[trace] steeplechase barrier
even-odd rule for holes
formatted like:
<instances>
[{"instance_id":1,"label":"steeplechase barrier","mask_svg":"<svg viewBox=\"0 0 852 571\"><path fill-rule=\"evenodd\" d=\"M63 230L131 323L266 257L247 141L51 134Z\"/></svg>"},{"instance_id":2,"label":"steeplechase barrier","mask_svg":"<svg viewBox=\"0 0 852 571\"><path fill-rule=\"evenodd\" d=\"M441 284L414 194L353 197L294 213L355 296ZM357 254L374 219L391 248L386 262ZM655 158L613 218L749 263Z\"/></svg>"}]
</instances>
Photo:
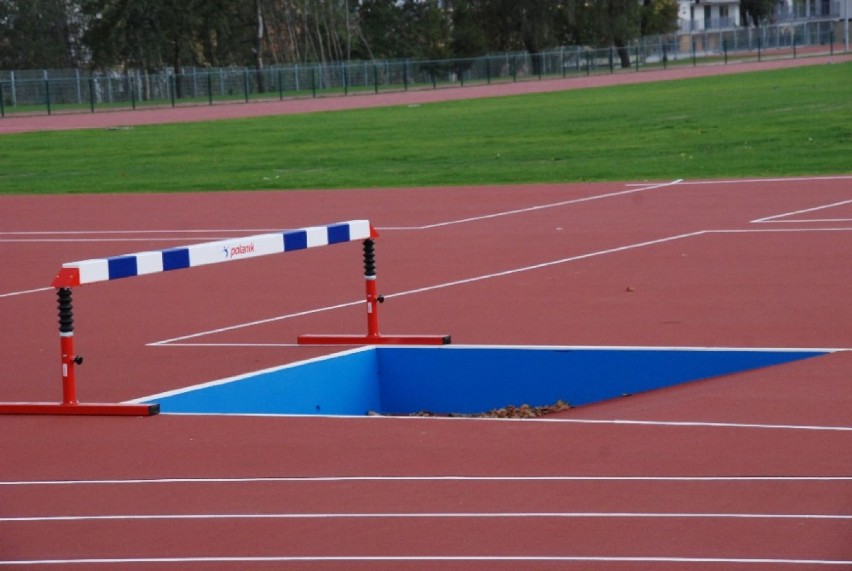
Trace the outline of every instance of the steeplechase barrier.
<instances>
[{"instance_id":1,"label":"steeplechase barrier","mask_svg":"<svg viewBox=\"0 0 852 571\"><path fill-rule=\"evenodd\" d=\"M385 300L377 291L375 253L375 240L379 235L368 220L354 220L333 224L203 243L182 247L66 263L55 277L51 285L57 289L62 377L62 401L58 403L24 402L0 403L0 414L21 414L150 416L159 413L158 404L110 403L80 403L77 396L75 367L82 364L83 358L75 353L74 336L72 288L81 285L238 260L323 246L362 240L366 289L367 331L366 335L300 335L297 340L301 345L442 345L451 343L450 335L382 335L379 330L378 305Z\"/></svg>"}]
</instances>

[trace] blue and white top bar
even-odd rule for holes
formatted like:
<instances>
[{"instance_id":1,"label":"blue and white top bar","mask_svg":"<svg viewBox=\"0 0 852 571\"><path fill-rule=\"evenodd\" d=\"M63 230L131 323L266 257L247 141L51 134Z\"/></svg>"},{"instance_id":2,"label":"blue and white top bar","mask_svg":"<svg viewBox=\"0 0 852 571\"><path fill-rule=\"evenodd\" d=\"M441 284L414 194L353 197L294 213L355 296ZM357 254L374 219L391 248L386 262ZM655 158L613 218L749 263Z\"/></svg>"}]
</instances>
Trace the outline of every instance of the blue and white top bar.
<instances>
[{"instance_id":1,"label":"blue and white top bar","mask_svg":"<svg viewBox=\"0 0 852 571\"><path fill-rule=\"evenodd\" d=\"M150 251L98 259L87 260L63 264L61 272L54 281L54 287L65 287L136 276L280 253L370 238L376 236L368 220L356 220L334 224L210 242L158 251Z\"/></svg>"}]
</instances>

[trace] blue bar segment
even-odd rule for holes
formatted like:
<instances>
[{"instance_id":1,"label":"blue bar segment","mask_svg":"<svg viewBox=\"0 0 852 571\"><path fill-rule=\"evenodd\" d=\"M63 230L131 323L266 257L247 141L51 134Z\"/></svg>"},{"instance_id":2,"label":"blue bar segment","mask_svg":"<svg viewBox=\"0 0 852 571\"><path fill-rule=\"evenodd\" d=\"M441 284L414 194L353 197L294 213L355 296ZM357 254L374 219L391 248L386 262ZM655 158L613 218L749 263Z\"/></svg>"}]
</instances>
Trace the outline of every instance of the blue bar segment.
<instances>
[{"instance_id":1,"label":"blue bar segment","mask_svg":"<svg viewBox=\"0 0 852 571\"><path fill-rule=\"evenodd\" d=\"M331 244L346 242L350 241L350 228L349 224L339 224L335 225L331 225L327 227L328 231L328 243Z\"/></svg>"},{"instance_id":2,"label":"blue bar segment","mask_svg":"<svg viewBox=\"0 0 852 571\"><path fill-rule=\"evenodd\" d=\"M138 274L137 265L137 260L136 256L120 256L107 259L109 280L135 276Z\"/></svg>"},{"instance_id":3,"label":"blue bar segment","mask_svg":"<svg viewBox=\"0 0 852 571\"><path fill-rule=\"evenodd\" d=\"M166 250L162 251L163 265L163 270L166 271L178 269L182 269L190 267L189 248L175 248L177 249Z\"/></svg>"},{"instance_id":4,"label":"blue bar segment","mask_svg":"<svg viewBox=\"0 0 852 571\"><path fill-rule=\"evenodd\" d=\"M307 248L307 232L303 229L298 231L293 231L284 233L284 252L295 250L298 250Z\"/></svg>"}]
</instances>

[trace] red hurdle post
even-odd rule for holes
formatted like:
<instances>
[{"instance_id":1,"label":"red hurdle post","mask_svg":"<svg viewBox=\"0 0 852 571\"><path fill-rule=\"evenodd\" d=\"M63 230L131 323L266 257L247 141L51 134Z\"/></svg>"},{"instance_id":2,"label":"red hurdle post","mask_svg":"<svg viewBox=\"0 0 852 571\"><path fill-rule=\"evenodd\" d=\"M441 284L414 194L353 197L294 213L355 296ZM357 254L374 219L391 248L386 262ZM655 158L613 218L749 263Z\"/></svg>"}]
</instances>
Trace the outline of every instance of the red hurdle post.
<instances>
[{"instance_id":1,"label":"red hurdle post","mask_svg":"<svg viewBox=\"0 0 852 571\"><path fill-rule=\"evenodd\" d=\"M94 403L79 403L77 396L75 367L83 363L83 358L75 353L74 342L73 307L71 285L80 285L79 272L75 269L63 269L56 277L52 285L57 288L61 361L62 371L62 401L58 403L30 402L18 402L0 403L0 414L53 415L135 416L150 416L159 413L159 404Z\"/></svg>"},{"instance_id":2,"label":"red hurdle post","mask_svg":"<svg viewBox=\"0 0 852 571\"><path fill-rule=\"evenodd\" d=\"M298 336L298 343L306 345L377 345L381 344L394 345L445 345L451 342L451 335L397 335L383 336L379 330L378 305L384 302L384 297L377 293L376 265L375 260L375 240L379 235L371 225L371 236L363 241L364 276L365 280L367 316L367 335L323 335L307 334Z\"/></svg>"},{"instance_id":3,"label":"red hurdle post","mask_svg":"<svg viewBox=\"0 0 852 571\"><path fill-rule=\"evenodd\" d=\"M76 355L74 349L72 292L70 288L61 287L57 289L59 312L59 325L62 372L62 405L77 405L75 369L75 365L82 364L82 357Z\"/></svg>"}]
</instances>

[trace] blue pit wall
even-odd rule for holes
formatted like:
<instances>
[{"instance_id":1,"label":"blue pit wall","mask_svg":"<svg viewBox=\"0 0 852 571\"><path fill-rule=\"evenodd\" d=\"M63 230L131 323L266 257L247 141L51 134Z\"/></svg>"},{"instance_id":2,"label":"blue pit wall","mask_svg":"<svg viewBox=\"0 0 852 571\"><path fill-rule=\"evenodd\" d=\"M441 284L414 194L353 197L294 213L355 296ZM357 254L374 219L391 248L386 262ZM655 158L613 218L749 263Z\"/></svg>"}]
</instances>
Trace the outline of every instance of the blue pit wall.
<instances>
[{"instance_id":1,"label":"blue pit wall","mask_svg":"<svg viewBox=\"0 0 852 571\"><path fill-rule=\"evenodd\" d=\"M370 413L404 415L419 412L473 414L512 405L544 406L562 400L574 407L675 385L780 364L825 354L832 350L784 349L649 348L615 348L483 346L401 347L382 346L353 349L328 356L221 380L140 399L147 403L159 402L162 413L302 415L329 415L358 416Z\"/></svg>"}]
</instances>

